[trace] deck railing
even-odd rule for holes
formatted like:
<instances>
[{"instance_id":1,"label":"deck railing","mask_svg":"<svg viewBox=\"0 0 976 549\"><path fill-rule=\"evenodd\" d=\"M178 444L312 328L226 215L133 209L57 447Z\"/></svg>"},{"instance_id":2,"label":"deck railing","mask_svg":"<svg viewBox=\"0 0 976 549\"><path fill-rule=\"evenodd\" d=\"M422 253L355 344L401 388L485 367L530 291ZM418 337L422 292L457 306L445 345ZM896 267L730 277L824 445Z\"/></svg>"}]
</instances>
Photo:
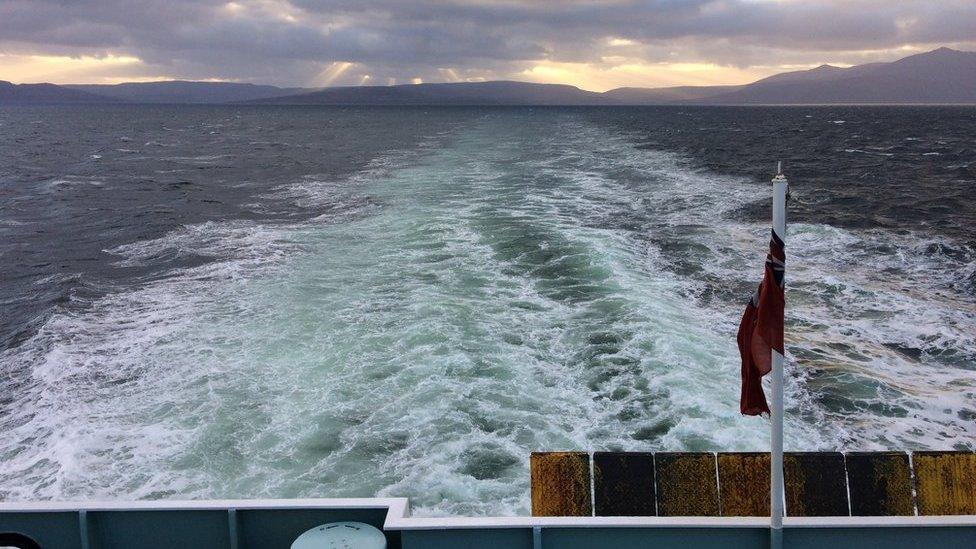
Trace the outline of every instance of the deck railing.
<instances>
[{"instance_id":1,"label":"deck railing","mask_svg":"<svg viewBox=\"0 0 976 549\"><path fill-rule=\"evenodd\" d=\"M391 549L570 549L769 549L768 454L699 454L544 453L531 457L532 501L534 513L560 516L466 517L412 517L405 498L212 501L69 502L0 502L0 532L27 536L44 549L286 549L303 531L325 522L355 520L383 528ZM972 549L976 544L976 456L972 452L920 452L906 453L788 454L785 463L788 517L784 520L784 544L791 549L918 549Z\"/></svg>"}]
</instances>

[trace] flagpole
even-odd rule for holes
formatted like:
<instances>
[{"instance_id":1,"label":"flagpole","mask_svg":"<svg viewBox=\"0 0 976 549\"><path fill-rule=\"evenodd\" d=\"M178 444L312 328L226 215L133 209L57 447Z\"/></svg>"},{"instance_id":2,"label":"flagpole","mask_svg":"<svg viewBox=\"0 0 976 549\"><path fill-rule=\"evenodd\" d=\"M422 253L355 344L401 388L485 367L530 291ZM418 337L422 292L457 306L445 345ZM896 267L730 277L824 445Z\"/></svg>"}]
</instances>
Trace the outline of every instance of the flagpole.
<instances>
[{"instance_id":1,"label":"flagpole","mask_svg":"<svg viewBox=\"0 0 976 549\"><path fill-rule=\"evenodd\" d=\"M771 514L770 533L770 549L783 549L783 533L782 529L784 510L783 426L784 404L783 399L784 357L775 350L772 350L771 388L772 392L771 421L771 461L770 510ZM788 182L782 173L782 163L780 162L777 169L777 174L773 179L773 230L784 243L786 239L786 201Z\"/></svg>"}]
</instances>

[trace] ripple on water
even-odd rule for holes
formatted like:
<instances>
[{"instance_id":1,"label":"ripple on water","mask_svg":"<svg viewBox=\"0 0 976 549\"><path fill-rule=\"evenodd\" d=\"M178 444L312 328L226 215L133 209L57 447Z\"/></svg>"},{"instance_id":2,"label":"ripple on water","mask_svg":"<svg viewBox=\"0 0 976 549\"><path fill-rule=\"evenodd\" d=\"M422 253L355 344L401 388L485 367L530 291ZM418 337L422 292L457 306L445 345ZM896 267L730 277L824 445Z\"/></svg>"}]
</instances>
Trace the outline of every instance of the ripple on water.
<instances>
[{"instance_id":1,"label":"ripple on water","mask_svg":"<svg viewBox=\"0 0 976 549\"><path fill-rule=\"evenodd\" d=\"M209 258L96 300L88 308L57 313L31 339L1 356L20 373L18 390L0 420L0 485L5 499L95 497L258 497L408 495L418 514L510 514L528 511L526 458L531 450L746 450L766 447L766 422L738 415L738 368L734 334L742 304L757 282L767 227L739 220L738 213L751 206L757 187L744 180L710 173L673 154L634 148L632 140L568 116L542 122L488 117L418 154L391 155L345 181L305 178L271 192L275 199L311 205L335 201L337 216L284 223L234 221L191 224L157 238L111 248L121 267L155 264L181 257ZM915 233L796 224L791 226L787 445L796 449L972 446L974 327L972 248L964 244ZM193 158L179 162L219 163L219 158Z\"/></svg>"}]
</instances>

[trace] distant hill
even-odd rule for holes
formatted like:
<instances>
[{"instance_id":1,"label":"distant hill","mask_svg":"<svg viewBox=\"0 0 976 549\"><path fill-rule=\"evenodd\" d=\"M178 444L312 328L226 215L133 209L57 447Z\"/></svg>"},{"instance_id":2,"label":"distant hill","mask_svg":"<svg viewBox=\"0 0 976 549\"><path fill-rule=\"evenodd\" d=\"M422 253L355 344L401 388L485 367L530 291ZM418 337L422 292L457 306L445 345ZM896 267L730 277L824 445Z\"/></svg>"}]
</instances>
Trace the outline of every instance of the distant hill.
<instances>
[{"instance_id":1,"label":"distant hill","mask_svg":"<svg viewBox=\"0 0 976 549\"><path fill-rule=\"evenodd\" d=\"M889 63L875 63L844 68L825 65L811 70L779 74L753 83L733 91L712 95L693 101L697 103L720 104L811 104L836 103L976 103L976 53L941 48L930 52L914 55Z\"/></svg>"},{"instance_id":2,"label":"distant hill","mask_svg":"<svg viewBox=\"0 0 976 549\"><path fill-rule=\"evenodd\" d=\"M729 85L731 86L688 86L657 88L647 88L631 87L617 88L606 92L602 95L614 104L639 105L670 104L698 100L723 93L732 92L740 89L744 86Z\"/></svg>"},{"instance_id":3,"label":"distant hill","mask_svg":"<svg viewBox=\"0 0 976 549\"><path fill-rule=\"evenodd\" d=\"M543 84L509 81L492 81L488 82L415 84L410 85L343 87L327 88L316 92L261 100L257 103L336 105L559 105L599 105L611 102L603 94L582 90L574 86L554 84Z\"/></svg>"},{"instance_id":4,"label":"distant hill","mask_svg":"<svg viewBox=\"0 0 976 549\"><path fill-rule=\"evenodd\" d=\"M135 103L182 103L205 104L241 102L309 92L313 90L302 88L280 88L276 86L226 82L164 81L157 82L127 83L112 85L69 85L64 87Z\"/></svg>"},{"instance_id":5,"label":"distant hill","mask_svg":"<svg viewBox=\"0 0 976 549\"><path fill-rule=\"evenodd\" d=\"M315 105L425 105L502 105L525 106L620 105L701 105L899 103L907 104L952 103L976 104L976 53L941 48L888 63L872 63L845 68L825 65L809 70L781 73L741 86L690 86L659 88L619 88L602 93L592 92L568 85L502 81L381 86L354 86L317 89L289 88L241 83L172 81L110 85L90 85L14 84L0 81L0 104L59 103L102 103L116 101L139 103L237 103Z\"/></svg>"},{"instance_id":6,"label":"distant hill","mask_svg":"<svg viewBox=\"0 0 976 549\"><path fill-rule=\"evenodd\" d=\"M116 102L114 99L82 91L46 83L36 84L21 84L17 85L6 81L0 81L0 105L16 104L20 105L29 104L78 104L107 103Z\"/></svg>"}]
</instances>

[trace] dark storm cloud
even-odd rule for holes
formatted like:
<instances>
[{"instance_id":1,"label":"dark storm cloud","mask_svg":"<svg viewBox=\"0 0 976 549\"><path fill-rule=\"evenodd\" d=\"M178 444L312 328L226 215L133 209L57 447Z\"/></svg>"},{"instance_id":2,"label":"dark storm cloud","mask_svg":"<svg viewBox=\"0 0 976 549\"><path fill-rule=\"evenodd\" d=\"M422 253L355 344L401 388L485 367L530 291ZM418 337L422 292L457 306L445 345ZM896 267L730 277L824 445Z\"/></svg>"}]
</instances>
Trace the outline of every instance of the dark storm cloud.
<instances>
[{"instance_id":1,"label":"dark storm cloud","mask_svg":"<svg viewBox=\"0 0 976 549\"><path fill-rule=\"evenodd\" d=\"M870 59L871 53L904 45L965 44L976 40L976 3L970 0L904 1L621 0L537 1L499 0L462 1L342 0L239 0L103 1L0 0L0 52L26 54L135 56L143 60L142 72L192 78L212 77L263 80L302 85L332 62L354 63L357 69L343 78L375 77L445 79L443 69L451 69L461 76L473 74L512 75L535 61L607 63L607 57L623 55L646 62L709 62L730 66L771 65L805 61L833 52L854 62ZM629 47L611 47L609 38L628 41Z\"/></svg>"}]
</instances>

